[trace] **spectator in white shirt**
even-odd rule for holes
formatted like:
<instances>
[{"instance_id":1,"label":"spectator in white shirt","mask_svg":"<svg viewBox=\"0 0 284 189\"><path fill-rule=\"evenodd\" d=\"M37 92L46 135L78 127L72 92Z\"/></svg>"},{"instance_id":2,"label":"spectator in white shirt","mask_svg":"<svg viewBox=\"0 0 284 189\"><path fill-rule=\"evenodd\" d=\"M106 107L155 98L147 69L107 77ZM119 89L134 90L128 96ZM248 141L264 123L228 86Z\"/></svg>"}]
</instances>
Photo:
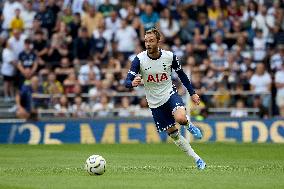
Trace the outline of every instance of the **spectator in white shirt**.
<instances>
[{"instance_id":1,"label":"spectator in white shirt","mask_svg":"<svg viewBox=\"0 0 284 189\"><path fill-rule=\"evenodd\" d=\"M211 44L209 48L209 54L212 55L216 54L218 50L220 47L224 49L222 50L226 51L224 52L227 53L228 47L224 42L223 44L223 38L221 33L220 32L216 32L214 35L214 42L212 43Z\"/></svg>"},{"instance_id":2,"label":"spectator in white shirt","mask_svg":"<svg viewBox=\"0 0 284 189\"><path fill-rule=\"evenodd\" d=\"M178 22L174 19L173 18L169 9L167 8L165 8L162 13L161 16L161 17L158 23L159 27L161 32L165 38L166 42L167 42L171 43L174 37L176 36L179 31L180 27Z\"/></svg>"},{"instance_id":3,"label":"spectator in white shirt","mask_svg":"<svg viewBox=\"0 0 284 189\"><path fill-rule=\"evenodd\" d=\"M115 33L115 40L117 43L117 50L123 54L125 59L128 59L129 56L134 53L134 51L138 43L137 38L137 34L133 27L127 23L127 20L123 19L121 22L121 28L117 31ZM126 42L127 40L127 44Z\"/></svg>"},{"instance_id":4,"label":"spectator in white shirt","mask_svg":"<svg viewBox=\"0 0 284 189\"><path fill-rule=\"evenodd\" d=\"M85 85L88 83L89 79L89 74L90 72L94 72L95 76L96 76L96 80L100 80L101 76L100 78L100 72L99 68L95 65L93 60L91 59L88 60L86 65L81 66L79 73L79 80L80 84L84 86Z\"/></svg>"},{"instance_id":5,"label":"spectator in white shirt","mask_svg":"<svg viewBox=\"0 0 284 189\"><path fill-rule=\"evenodd\" d=\"M278 52L271 57L270 60L270 65L271 69L277 71L277 70L281 70L282 69L282 65L284 61L284 46L283 44L279 44L281 45L278 45Z\"/></svg>"},{"instance_id":6,"label":"spectator in white shirt","mask_svg":"<svg viewBox=\"0 0 284 189\"><path fill-rule=\"evenodd\" d=\"M13 29L13 34L8 40L8 42L11 48L14 53L14 56L18 59L19 54L24 50L24 42L26 38L27 37L18 30L16 28L14 31Z\"/></svg>"},{"instance_id":7,"label":"spectator in white shirt","mask_svg":"<svg viewBox=\"0 0 284 189\"><path fill-rule=\"evenodd\" d=\"M33 11L32 2L33 1L29 0L24 4L24 8L25 8L22 13L21 16L23 19L24 21L25 33L26 31L28 36L33 28L33 21L36 14L36 13L37 12Z\"/></svg>"},{"instance_id":8,"label":"spectator in white shirt","mask_svg":"<svg viewBox=\"0 0 284 189\"><path fill-rule=\"evenodd\" d=\"M264 57L265 59L266 53L266 44L267 40L266 39L263 35L263 34L262 30L257 29L256 31L256 35L253 39L254 60L258 62L263 61Z\"/></svg>"},{"instance_id":9,"label":"spectator in white shirt","mask_svg":"<svg viewBox=\"0 0 284 189\"><path fill-rule=\"evenodd\" d=\"M248 115L248 114L247 110L243 109L245 108L245 105L243 101L242 100L238 100L236 103L236 107L235 109L231 111L231 117L239 117L237 118L243 117L247 117Z\"/></svg>"},{"instance_id":10,"label":"spectator in white shirt","mask_svg":"<svg viewBox=\"0 0 284 189\"><path fill-rule=\"evenodd\" d=\"M277 90L276 103L279 108L280 112L280 116L283 117L284 117L284 63L282 63L282 69L276 72L275 79L276 86Z\"/></svg>"},{"instance_id":11,"label":"spectator in white shirt","mask_svg":"<svg viewBox=\"0 0 284 189\"><path fill-rule=\"evenodd\" d=\"M6 101L10 101L14 96L14 87L13 82L15 78L14 78L16 71L16 58L9 44L9 43L6 42L6 44L4 44L5 47L2 53L2 59L1 74L3 75L4 85L4 100Z\"/></svg>"},{"instance_id":12,"label":"spectator in white shirt","mask_svg":"<svg viewBox=\"0 0 284 189\"><path fill-rule=\"evenodd\" d=\"M265 65L262 63L258 63L256 67L256 71L255 72L252 76L249 82L251 87L251 90L255 92L260 94L263 93L269 93L271 89L271 82L272 82L270 74L265 70ZM268 107L269 107L270 99L270 95L268 94L266 95L262 95L262 98L263 106Z\"/></svg>"}]
</instances>

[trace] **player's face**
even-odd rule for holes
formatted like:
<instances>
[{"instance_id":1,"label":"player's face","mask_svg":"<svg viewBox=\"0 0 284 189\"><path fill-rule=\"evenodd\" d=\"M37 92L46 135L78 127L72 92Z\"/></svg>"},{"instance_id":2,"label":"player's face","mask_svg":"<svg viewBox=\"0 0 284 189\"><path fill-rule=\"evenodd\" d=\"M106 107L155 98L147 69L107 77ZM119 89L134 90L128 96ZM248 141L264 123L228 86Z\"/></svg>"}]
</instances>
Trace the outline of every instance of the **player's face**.
<instances>
[{"instance_id":1,"label":"player's face","mask_svg":"<svg viewBox=\"0 0 284 189\"><path fill-rule=\"evenodd\" d=\"M153 33L149 34L146 34L145 37L145 46L149 54L153 54L157 52L158 50L158 41L155 35L156 34L152 34Z\"/></svg>"}]
</instances>

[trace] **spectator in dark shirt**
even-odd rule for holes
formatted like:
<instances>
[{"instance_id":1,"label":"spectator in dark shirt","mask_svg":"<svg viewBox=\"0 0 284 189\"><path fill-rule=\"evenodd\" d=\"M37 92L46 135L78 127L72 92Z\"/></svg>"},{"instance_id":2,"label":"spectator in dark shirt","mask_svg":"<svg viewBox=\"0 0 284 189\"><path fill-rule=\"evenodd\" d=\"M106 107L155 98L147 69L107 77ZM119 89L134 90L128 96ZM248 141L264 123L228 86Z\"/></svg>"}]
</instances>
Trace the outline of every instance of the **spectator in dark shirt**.
<instances>
[{"instance_id":1,"label":"spectator in dark shirt","mask_svg":"<svg viewBox=\"0 0 284 189\"><path fill-rule=\"evenodd\" d=\"M73 52L74 58L81 60L88 60L86 59L90 56L90 52L92 45L92 41L89 36L88 38L88 33L87 28L83 27L84 28L81 28L79 32L79 36L78 38L74 40Z\"/></svg>"},{"instance_id":2,"label":"spectator in dark shirt","mask_svg":"<svg viewBox=\"0 0 284 189\"><path fill-rule=\"evenodd\" d=\"M36 62L37 57L33 50L31 45L31 41L28 39L26 39L24 43L24 51L22 51L19 55L19 61L17 65L17 67L20 73L19 78L19 86L21 86L25 79L30 79L35 73L37 69L38 65L37 60Z\"/></svg>"},{"instance_id":3,"label":"spectator in dark shirt","mask_svg":"<svg viewBox=\"0 0 284 189\"><path fill-rule=\"evenodd\" d=\"M52 11L46 8L45 3L43 2L41 2L39 8L39 12L35 15L35 19L40 20L41 22L41 27L46 28L48 31L50 36L55 23L55 17Z\"/></svg>"},{"instance_id":4,"label":"spectator in dark shirt","mask_svg":"<svg viewBox=\"0 0 284 189\"><path fill-rule=\"evenodd\" d=\"M34 76L30 79L32 80L27 80L23 86L21 88L19 92L16 96L16 100L17 110L16 114L18 118L27 119L31 117L31 114L36 113L36 111L35 109L43 105L44 104L43 100L35 98L33 100L33 92L35 97L37 93L38 94L43 94L43 89L41 85L39 84L39 80L37 76Z\"/></svg>"},{"instance_id":5,"label":"spectator in dark shirt","mask_svg":"<svg viewBox=\"0 0 284 189\"><path fill-rule=\"evenodd\" d=\"M68 25L68 26L70 30L70 34L74 40L75 39L78 37L78 33L79 29L81 26L81 18L80 13L76 13L73 15L73 19Z\"/></svg>"},{"instance_id":6,"label":"spectator in dark shirt","mask_svg":"<svg viewBox=\"0 0 284 189\"><path fill-rule=\"evenodd\" d=\"M47 57L48 49L47 42L44 38L44 35L42 31L37 31L36 30L35 35L33 42L33 47L34 51L38 58L39 67L38 70L39 70L45 67L45 61L47 61Z\"/></svg>"}]
</instances>

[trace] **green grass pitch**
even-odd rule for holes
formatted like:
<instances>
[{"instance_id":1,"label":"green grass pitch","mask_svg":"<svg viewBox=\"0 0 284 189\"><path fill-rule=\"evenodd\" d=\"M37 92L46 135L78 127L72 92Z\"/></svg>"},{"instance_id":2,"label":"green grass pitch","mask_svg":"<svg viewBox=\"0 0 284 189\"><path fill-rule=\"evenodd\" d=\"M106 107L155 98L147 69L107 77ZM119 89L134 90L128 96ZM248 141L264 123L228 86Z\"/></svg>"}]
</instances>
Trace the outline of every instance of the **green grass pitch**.
<instances>
[{"instance_id":1,"label":"green grass pitch","mask_svg":"<svg viewBox=\"0 0 284 189\"><path fill-rule=\"evenodd\" d=\"M85 145L29 145L0 145L0 189L26 189L30 188L37 189L91 188L122 189L133 189L140 188L155 189L174 188L183 189L181 188L192 189L198 188L206 189L210 188L217 189L246 188L244 189L257 188L267 189L272 188L279 189L284 188L284 144L245 144L201 143L193 143L193 148L201 155L208 165L207 169L203 171L198 171L193 160L189 158L173 144L143 144ZM105 174L101 176L89 176L83 169L83 165L88 156L94 154L100 154L107 160L107 168Z\"/></svg>"}]
</instances>

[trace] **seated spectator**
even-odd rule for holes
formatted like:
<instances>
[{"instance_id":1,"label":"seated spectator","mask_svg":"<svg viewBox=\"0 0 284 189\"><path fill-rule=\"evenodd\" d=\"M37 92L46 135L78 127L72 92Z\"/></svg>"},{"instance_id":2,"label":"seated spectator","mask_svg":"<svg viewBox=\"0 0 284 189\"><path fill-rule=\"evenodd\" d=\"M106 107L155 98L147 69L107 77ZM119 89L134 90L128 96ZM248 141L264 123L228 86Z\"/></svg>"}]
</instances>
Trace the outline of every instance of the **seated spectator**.
<instances>
[{"instance_id":1,"label":"seated spectator","mask_svg":"<svg viewBox=\"0 0 284 189\"><path fill-rule=\"evenodd\" d=\"M152 115L151 111L148 106L148 103L146 97L142 97L139 102L139 103L138 107L136 111L134 111L134 115L136 116L143 117L151 117Z\"/></svg>"},{"instance_id":2,"label":"seated spectator","mask_svg":"<svg viewBox=\"0 0 284 189\"><path fill-rule=\"evenodd\" d=\"M100 102L96 104L92 107L92 111L95 113L93 114L100 117L104 117L112 115L112 109L114 108L113 103L110 102L109 98L106 94L102 94L102 96L100 98Z\"/></svg>"},{"instance_id":3,"label":"seated spectator","mask_svg":"<svg viewBox=\"0 0 284 189\"><path fill-rule=\"evenodd\" d=\"M47 65L53 69L54 69L59 66L59 61L60 63L61 58L67 56L69 52L67 46L67 45L62 42L62 39L58 33L54 33L52 36L51 43L48 52L48 59L49 65Z\"/></svg>"},{"instance_id":4,"label":"seated spectator","mask_svg":"<svg viewBox=\"0 0 284 189\"><path fill-rule=\"evenodd\" d=\"M70 117L69 108L70 110L69 105L69 104L67 96L64 95L60 97L59 102L60 103L55 104L54 108L56 113L55 114L56 117Z\"/></svg>"},{"instance_id":5,"label":"seated spectator","mask_svg":"<svg viewBox=\"0 0 284 189\"><path fill-rule=\"evenodd\" d=\"M146 4L145 9L145 11L141 14L140 19L142 26L141 24L141 29L140 38L144 38L144 35L145 31L146 31L154 27L155 27L159 20L159 16L155 11L154 13L153 8L151 4Z\"/></svg>"},{"instance_id":6,"label":"seated spectator","mask_svg":"<svg viewBox=\"0 0 284 189\"><path fill-rule=\"evenodd\" d=\"M213 69L218 72L220 73L225 70L225 66L226 58L227 58L225 54L224 49L221 47L219 47L216 53L212 54L210 57L212 64L211 64Z\"/></svg>"},{"instance_id":7,"label":"seated spectator","mask_svg":"<svg viewBox=\"0 0 284 189\"><path fill-rule=\"evenodd\" d=\"M70 112L72 113L72 117L79 118L86 118L88 114L89 110L89 109L88 105L84 102L83 102L81 97L80 96L76 96L74 100L74 105L73 103L71 107L70 108Z\"/></svg>"},{"instance_id":8,"label":"seated spectator","mask_svg":"<svg viewBox=\"0 0 284 189\"><path fill-rule=\"evenodd\" d=\"M16 96L16 100L17 110L16 114L18 118L24 119L28 119L30 118L32 114L36 114L38 108L42 106L45 106L46 102L43 101L45 100L34 98L33 99L33 95L39 94L43 94L43 87L40 85L39 80L37 76L33 76L29 82L29 80L25 82L25 83L21 88L19 92Z\"/></svg>"},{"instance_id":9,"label":"seated spectator","mask_svg":"<svg viewBox=\"0 0 284 189\"><path fill-rule=\"evenodd\" d=\"M72 66L68 57L63 57L60 62L59 68L58 66L55 70L55 73L57 77L58 81L60 81L62 84L63 82L68 76L70 74L74 73L75 71L74 67Z\"/></svg>"},{"instance_id":10,"label":"seated spectator","mask_svg":"<svg viewBox=\"0 0 284 189\"><path fill-rule=\"evenodd\" d=\"M217 19L221 17L227 17L228 13L226 9L222 7L220 0L213 0L213 2L212 6L208 8L208 14L210 25L210 27L214 28L216 25Z\"/></svg>"},{"instance_id":11,"label":"seated spectator","mask_svg":"<svg viewBox=\"0 0 284 189\"><path fill-rule=\"evenodd\" d=\"M282 65L284 61L284 44L280 44L282 45L278 45L277 50L277 52L271 56L270 61L270 66L271 70L275 71L280 70L282 69Z\"/></svg>"},{"instance_id":12,"label":"seated spectator","mask_svg":"<svg viewBox=\"0 0 284 189\"><path fill-rule=\"evenodd\" d=\"M210 32L210 31L207 15L204 13L199 13L198 15L198 19L196 23L195 30L195 35L200 35L201 39L203 40L207 40L209 36Z\"/></svg>"},{"instance_id":13,"label":"seated spectator","mask_svg":"<svg viewBox=\"0 0 284 189\"><path fill-rule=\"evenodd\" d=\"M227 53L228 47L224 42L223 44L223 38L221 33L218 32L214 34L214 42L210 44L210 45L209 49L208 54L212 55L216 54L220 47L224 50L225 53Z\"/></svg>"},{"instance_id":14,"label":"seated spectator","mask_svg":"<svg viewBox=\"0 0 284 189\"><path fill-rule=\"evenodd\" d=\"M118 113L118 116L121 117L126 117L133 116L133 115L135 111L135 107L132 105L131 105L129 97L126 96L121 98L121 102L119 107L120 109Z\"/></svg>"},{"instance_id":15,"label":"seated spectator","mask_svg":"<svg viewBox=\"0 0 284 189\"><path fill-rule=\"evenodd\" d=\"M13 97L14 99L14 83L16 71L16 67L17 63L16 58L8 42L6 42L2 45L5 47L2 53L2 60L1 73L3 76L4 84L4 101L7 102L12 100Z\"/></svg>"},{"instance_id":16,"label":"seated spectator","mask_svg":"<svg viewBox=\"0 0 284 189\"><path fill-rule=\"evenodd\" d=\"M179 23L175 20L171 14L170 10L167 8L165 8L162 12L161 17L158 23L159 29L160 27L160 32L162 33L164 38L165 38L165 42L171 44L174 38L178 33L180 29Z\"/></svg>"},{"instance_id":17,"label":"seated spectator","mask_svg":"<svg viewBox=\"0 0 284 189\"><path fill-rule=\"evenodd\" d=\"M228 90L225 84L220 82L219 84L218 82L218 86L216 91L213 97L213 104L216 106L214 107L219 107L224 108L229 106L230 100L230 95Z\"/></svg>"},{"instance_id":18,"label":"seated spectator","mask_svg":"<svg viewBox=\"0 0 284 189\"><path fill-rule=\"evenodd\" d=\"M52 94L50 95L58 94L62 94L63 92L63 88L60 82L56 79L56 75L52 72L51 71L48 75L48 80L45 82L43 84L45 94Z\"/></svg>"},{"instance_id":19,"label":"seated spectator","mask_svg":"<svg viewBox=\"0 0 284 189\"><path fill-rule=\"evenodd\" d=\"M79 71L79 81L82 86L86 85L88 80L89 80L89 74L90 72L94 72L95 75L97 80L101 79L100 72L99 68L95 65L93 60L91 59L89 59L85 65L81 66L80 70Z\"/></svg>"},{"instance_id":20,"label":"seated spectator","mask_svg":"<svg viewBox=\"0 0 284 189\"><path fill-rule=\"evenodd\" d=\"M232 117L236 117L239 118L244 117L244 118L248 116L248 114L247 110L244 109L245 107L244 101L242 100L238 100L236 104L236 108L234 108L231 112L230 116Z\"/></svg>"},{"instance_id":21,"label":"seated spectator","mask_svg":"<svg viewBox=\"0 0 284 189\"><path fill-rule=\"evenodd\" d=\"M262 100L261 96L257 95L258 96L254 96L253 99L253 108L257 108L258 109L258 113L256 114L260 117L259 118L263 119L267 119L269 114L269 113L267 108L263 106L262 101Z\"/></svg>"},{"instance_id":22,"label":"seated spectator","mask_svg":"<svg viewBox=\"0 0 284 189\"><path fill-rule=\"evenodd\" d=\"M75 86L79 84L79 82L75 73L76 72L71 72L66 76L68 77L64 80L63 85L65 95L66 94L74 94L75 92Z\"/></svg>"},{"instance_id":23,"label":"seated spectator","mask_svg":"<svg viewBox=\"0 0 284 189\"><path fill-rule=\"evenodd\" d=\"M284 117L284 62L282 62L282 69L276 72L275 78L275 82L277 90L276 103L280 111L278 112L280 112L280 116L283 117Z\"/></svg>"},{"instance_id":24,"label":"seated spectator","mask_svg":"<svg viewBox=\"0 0 284 189\"><path fill-rule=\"evenodd\" d=\"M66 7L65 7L59 16L59 20L64 22L64 23L68 25L69 24L73 21L74 17L73 17L71 8L72 7L68 6Z\"/></svg>"},{"instance_id":25,"label":"seated spectator","mask_svg":"<svg viewBox=\"0 0 284 189\"><path fill-rule=\"evenodd\" d=\"M194 28L195 30L196 23L193 19L188 17L188 15L186 11L182 11L181 14L181 18L179 22L180 26L180 29L179 34L178 34L181 39L183 43L187 43L191 41L192 41L194 33Z\"/></svg>"},{"instance_id":26,"label":"seated spectator","mask_svg":"<svg viewBox=\"0 0 284 189\"><path fill-rule=\"evenodd\" d=\"M177 57L180 58L184 55L184 52L186 47L183 45L182 44L182 43L179 37L175 37L173 43L172 50Z\"/></svg>"}]
</instances>

